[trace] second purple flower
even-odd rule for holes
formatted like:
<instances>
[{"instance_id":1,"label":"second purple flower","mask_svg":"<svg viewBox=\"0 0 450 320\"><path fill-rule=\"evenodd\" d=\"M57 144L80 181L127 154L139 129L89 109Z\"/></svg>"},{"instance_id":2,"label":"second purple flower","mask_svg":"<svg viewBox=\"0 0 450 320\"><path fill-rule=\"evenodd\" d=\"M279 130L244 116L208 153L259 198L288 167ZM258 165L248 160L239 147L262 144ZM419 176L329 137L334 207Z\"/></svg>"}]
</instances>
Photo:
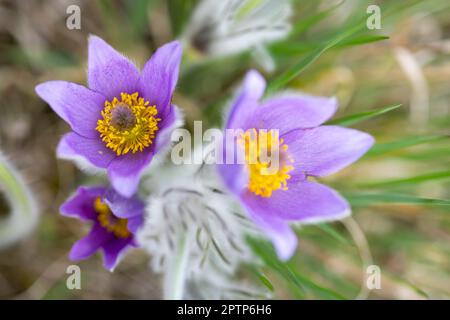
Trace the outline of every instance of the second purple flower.
<instances>
[{"instance_id":1,"label":"second purple flower","mask_svg":"<svg viewBox=\"0 0 450 320\"><path fill-rule=\"evenodd\" d=\"M350 214L349 203L334 190L311 179L332 174L358 160L374 143L373 136L357 130L337 126L321 125L336 113L337 103L334 98L315 97L296 94L272 97L260 103L266 86L265 81L257 71L250 71L245 78L241 91L232 106L225 129L240 130L244 133L236 140L246 164L221 164L218 168L226 186L239 200L250 217L272 241L280 258L287 260L293 255L297 244L297 237L289 226L289 222L314 223L340 219ZM279 168L274 172L268 172L271 163L259 155L269 150L269 146L276 146L279 153ZM229 153L229 149L224 150Z\"/></svg>"}]
</instances>

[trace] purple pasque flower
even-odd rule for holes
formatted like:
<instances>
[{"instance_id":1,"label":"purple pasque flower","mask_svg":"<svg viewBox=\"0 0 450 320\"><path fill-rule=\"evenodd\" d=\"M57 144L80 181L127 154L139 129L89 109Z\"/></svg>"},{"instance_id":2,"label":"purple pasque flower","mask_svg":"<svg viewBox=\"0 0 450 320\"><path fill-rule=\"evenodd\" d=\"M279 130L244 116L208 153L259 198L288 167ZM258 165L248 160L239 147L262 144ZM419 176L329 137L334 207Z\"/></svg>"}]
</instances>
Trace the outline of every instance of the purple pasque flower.
<instances>
[{"instance_id":1,"label":"purple pasque flower","mask_svg":"<svg viewBox=\"0 0 450 320\"><path fill-rule=\"evenodd\" d=\"M247 213L272 241L280 258L286 260L293 256L297 243L297 237L288 225L289 221L298 221L302 223L308 223L340 219L350 214L349 203L334 190L317 182L311 181L310 177L322 177L336 172L359 159L374 143L373 136L363 132L338 126L321 125L333 115L338 107L335 98L314 97L295 94L275 97L260 102L266 86L265 81L257 71L250 71L246 76L240 93L232 106L225 129L244 130L240 138L236 137L236 144L246 147L238 148L244 155L245 163L221 164L218 168L226 186L240 201ZM268 160L259 156L262 151L269 144L275 147L279 154L279 164L276 171L267 171ZM249 150L253 150L256 155L255 161L249 161ZM223 153L228 154L230 149L225 148Z\"/></svg>"},{"instance_id":2,"label":"purple pasque flower","mask_svg":"<svg viewBox=\"0 0 450 320\"><path fill-rule=\"evenodd\" d=\"M177 82L182 51L181 45L176 40L159 48L148 61L140 73L133 63L97 36L90 36L88 55L88 88L77 84L63 81L49 81L36 86L36 93L50 105L57 114L70 125L73 131L63 136L57 149L58 157L85 161L97 168L106 169L112 185L121 194L128 197L135 193L143 170L151 161L154 155L170 142L170 132L176 124L178 115L176 108L171 102L172 95Z\"/></svg>"},{"instance_id":3,"label":"purple pasque flower","mask_svg":"<svg viewBox=\"0 0 450 320\"><path fill-rule=\"evenodd\" d=\"M88 235L76 242L70 251L69 258L75 261L87 259L98 250L101 249L104 255L104 265L108 270L113 271L123 253L130 247L136 247L137 243L135 239L135 235L138 229L142 225L145 205L136 195L130 198L123 197L112 188L98 187L88 187L82 186L77 189L76 193L63 204L60 209L62 215L71 217L75 217L85 222L93 222L92 228Z\"/></svg>"}]
</instances>

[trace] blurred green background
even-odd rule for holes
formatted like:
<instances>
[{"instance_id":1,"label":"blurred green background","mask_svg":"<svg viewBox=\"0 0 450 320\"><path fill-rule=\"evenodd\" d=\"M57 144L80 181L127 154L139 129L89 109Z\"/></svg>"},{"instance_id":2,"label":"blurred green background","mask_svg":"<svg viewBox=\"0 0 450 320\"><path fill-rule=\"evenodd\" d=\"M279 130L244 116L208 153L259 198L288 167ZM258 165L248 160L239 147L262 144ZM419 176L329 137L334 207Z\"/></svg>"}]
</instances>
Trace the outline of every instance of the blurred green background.
<instances>
[{"instance_id":1,"label":"blurred green background","mask_svg":"<svg viewBox=\"0 0 450 320\"><path fill-rule=\"evenodd\" d=\"M287 38L267 46L277 66L276 70L265 75L273 92L282 89L299 90L318 95L338 97L340 108L332 122L365 130L376 137L378 143L361 161L324 181L343 193L353 205L353 220L298 228L300 242L297 254L288 264L277 261L268 243L252 240L251 244L267 266L244 266L237 276L266 287L276 298L325 299L403 299L450 298L450 66L450 3L445 0L416 1L335 1L291 0L295 11L292 18L293 30ZM157 47L181 35L197 0L76 1L0 0L0 148L23 177L39 204L41 215L37 227L28 237L9 247L0 249L0 298L51 299L125 298L154 299L161 298L160 278L147 268L148 257L139 250L130 253L113 274L104 270L99 255L77 264L82 268L82 290L68 290L65 284L68 252L73 242L86 232L80 222L58 216L58 207L77 186L89 179L70 163L56 159L55 148L60 137L69 129L34 92L35 85L46 80L59 79L86 84L87 36L93 32L142 66ZM204 59L187 46L174 102L185 111L186 127L191 128L193 120L204 119L203 127L221 127L223 110L247 70L260 67L248 52L213 60ZM361 291L367 264L379 265L382 273L381 290ZM381 30L366 29L366 9L369 4L378 4L381 9ZM77 4L81 9L81 30L70 30L66 28L67 6ZM10 205L0 195L0 220L7 217Z\"/></svg>"}]
</instances>

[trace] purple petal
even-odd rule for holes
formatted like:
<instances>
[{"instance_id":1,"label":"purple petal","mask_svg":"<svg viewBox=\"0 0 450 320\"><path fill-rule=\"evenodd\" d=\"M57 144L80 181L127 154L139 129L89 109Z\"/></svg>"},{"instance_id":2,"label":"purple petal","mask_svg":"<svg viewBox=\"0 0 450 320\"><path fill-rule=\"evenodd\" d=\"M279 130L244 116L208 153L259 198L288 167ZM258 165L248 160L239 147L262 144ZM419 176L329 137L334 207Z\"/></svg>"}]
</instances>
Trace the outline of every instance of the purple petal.
<instances>
[{"instance_id":1,"label":"purple petal","mask_svg":"<svg viewBox=\"0 0 450 320\"><path fill-rule=\"evenodd\" d=\"M179 116L179 114L177 117L177 112L180 112L177 106L173 105L170 105L167 113L161 120L158 124L158 134L164 129L172 127L173 125L176 121Z\"/></svg>"},{"instance_id":2,"label":"purple petal","mask_svg":"<svg viewBox=\"0 0 450 320\"><path fill-rule=\"evenodd\" d=\"M154 152L156 154L166 146L171 145L171 134L174 129L179 126L182 119L181 113L176 105L171 105L169 111L158 125L159 129L156 135L155 141Z\"/></svg>"},{"instance_id":3,"label":"purple petal","mask_svg":"<svg viewBox=\"0 0 450 320\"><path fill-rule=\"evenodd\" d=\"M130 218L129 217L127 226L128 230L134 234L137 232L137 231L142 225L144 221L144 218L142 214L140 215L138 215Z\"/></svg>"},{"instance_id":4,"label":"purple petal","mask_svg":"<svg viewBox=\"0 0 450 320\"><path fill-rule=\"evenodd\" d=\"M112 272L115 268L118 263L125 252L125 249L132 243L133 239L129 238L122 239L114 238L102 246L104 254L104 264L105 268Z\"/></svg>"},{"instance_id":5,"label":"purple petal","mask_svg":"<svg viewBox=\"0 0 450 320\"><path fill-rule=\"evenodd\" d=\"M244 165L240 164L221 164L216 166L219 173L222 178L225 185L228 189L236 195L241 194L243 190L247 187L248 183L248 173Z\"/></svg>"},{"instance_id":6,"label":"purple petal","mask_svg":"<svg viewBox=\"0 0 450 320\"><path fill-rule=\"evenodd\" d=\"M56 113L71 126L72 130L82 136L89 138L93 138L98 137L98 133L95 129L97 124L97 120L101 118L101 113L105 100L104 96L96 92L90 90L80 85L63 81L51 81L40 84L36 88L36 93L44 100L45 100Z\"/></svg>"},{"instance_id":7,"label":"purple petal","mask_svg":"<svg viewBox=\"0 0 450 320\"><path fill-rule=\"evenodd\" d=\"M248 123L250 121L257 111L258 101L264 93L266 83L263 77L255 70L251 70L246 75L240 92L231 108L227 123L226 128L239 128L245 130L249 128Z\"/></svg>"},{"instance_id":8,"label":"purple petal","mask_svg":"<svg viewBox=\"0 0 450 320\"><path fill-rule=\"evenodd\" d=\"M243 149L236 143L236 139L233 140L225 137L223 144L223 155L222 164L218 164L217 167L219 173L226 187L232 192L236 195L240 195L244 189L246 189L248 182L248 170L246 170L246 165L239 161L240 158L244 160ZM227 140L230 140L230 143L227 143Z\"/></svg>"},{"instance_id":9,"label":"purple petal","mask_svg":"<svg viewBox=\"0 0 450 320\"><path fill-rule=\"evenodd\" d=\"M60 158L73 160L80 157L97 167L106 168L116 156L112 150L107 148L103 142L99 139L89 139L72 132L64 135L61 140L57 148L57 154Z\"/></svg>"},{"instance_id":10,"label":"purple petal","mask_svg":"<svg viewBox=\"0 0 450 320\"><path fill-rule=\"evenodd\" d=\"M250 208L248 208L249 214L252 219L261 229L264 233L272 242L279 258L284 261L290 259L295 252L297 245L297 238L295 234L290 227L287 222L277 218L269 216L262 216L257 212Z\"/></svg>"},{"instance_id":11,"label":"purple petal","mask_svg":"<svg viewBox=\"0 0 450 320\"><path fill-rule=\"evenodd\" d=\"M61 205L60 210L62 215L67 216L74 216L78 217L82 220L97 220L97 214L94 208L94 203L95 199L99 196L104 196L106 189L103 187L79 187L74 195L69 198L66 202Z\"/></svg>"},{"instance_id":12,"label":"purple petal","mask_svg":"<svg viewBox=\"0 0 450 320\"><path fill-rule=\"evenodd\" d=\"M270 99L263 103L256 111L253 118L254 127L260 129L278 129L281 135L294 129L303 128L311 128L319 126L331 117L335 112L337 108L337 102L335 98L328 98L308 96L293 96L279 97Z\"/></svg>"},{"instance_id":13,"label":"purple petal","mask_svg":"<svg viewBox=\"0 0 450 320\"><path fill-rule=\"evenodd\" d=\"M108 176L115 190L125 197L130 197L135 193L136 193L140 178L144 169L150 162L153 156L153 152L148 148L143 151L144 152L131 153L118 157L112 161L108 168Z\"/></svg>"},{"instance_id":14,"label":"purple petal","mask_svg":"<svg viewBox=\"0 0 450 320\"><path fill-rule=\"evenodd\" d=\"M104 200L115 216L126 219L139 215L142 215L145 207L145 204L136 196L130 197L132 198L127 198L123 196L111 189L107 191Z\"/></svg>"},{"instance_id":15,"label":"purple petal","mask_svg":"<svg viewBox=\"0 0 450 320\"><path fill-rule=\"evenodd\" d=\"M159 48L145 65L142 71L139 81L139 90L145 99L150 102L151 106L155 104L160 114L164 116L168 111L172 95L178 80L179 68L182 56L182 45L177 41L173 41Z\"/></svg>"},{"instance_id":16,"label":"purple petal","mask_svg":"<svg viewBox=\"0 0 450 320\"><path fill-rule=\"evenodd\" d=\"M243 196L243 201L252 211L263 219L272 218L284 219L285 220L299 221L303 223L313 223L340 219L350 214L350 208L348 202L332 189L324 185L318 183L307 181L292 183L288 182L288 190L278 190L274 191L271 197L263 197L257 196L249 192Z\"/></svg>"},{"instance_id":17,"label":"purple petal","mask_svg":"<svg viewBox=\"0 0 450 320\"><path fill-rule=\"evenodd\" d=\"M323 126L305 130L295 130L283 136L284 141L288 146L288 151L291 155L294 161L293 165L296 171L291 174L295 174L301 171L314 176L325 176L336 172L356 161L370 149L374 142L374 138L368 134L357 130L334 126Z\"/></svg>"},{"instance_id":18,"label":"purple petal","mask_svg":"<svg viewBox=\"0 0 450 320\"><path fill-rule=\"evenodd\" d=\"M93 227L89 234L75 243L72 248L69 254L69 258L76 261L85 259L89 257L98 249L104 244L111 240L114 236L106 231L100 224L96 223Z\"/></svg>"},{"instance_id":19,"label":"purple petal","mask_svg":"<svg viewBox=\"0 0 450 320\"><path fill-rule=\"evenodd\" d=\"M137 83L139 78L139 73L134 64L99 37L91 35L89 39L88 66L88 78L89 88L93 90L102 93L109 101L116 97L120 98L120 93L123 92L131 94L138 91Z\"/></svg>"}]
</instances>

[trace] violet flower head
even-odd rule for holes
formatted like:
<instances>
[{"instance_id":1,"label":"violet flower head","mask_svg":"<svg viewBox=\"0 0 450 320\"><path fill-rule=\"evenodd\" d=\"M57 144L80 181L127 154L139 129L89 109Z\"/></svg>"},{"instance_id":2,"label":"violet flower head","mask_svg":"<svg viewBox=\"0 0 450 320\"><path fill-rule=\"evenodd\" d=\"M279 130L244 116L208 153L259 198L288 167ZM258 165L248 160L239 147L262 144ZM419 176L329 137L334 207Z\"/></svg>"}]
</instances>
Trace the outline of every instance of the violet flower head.
<instances>
[{"instance_id":1,"label":"violet flower head","mask_svg":"<svg viewBox=\"0 0 450 320\"><path fill-rule=\"evenodd\" d=\"M351 213L348 202L334 190L322 184L311 181L310 177L322 177L336 172L359 159L374 143L373 136L357 130L331 125L321 125L336 112L337 104L335 98L314 97L295 94L273 97L263 102L259 101L264 92L266 84L261 75L255 71L251 71L246 75L242 89L232 107L226 125L226 129L242 130L241 136L236 138L236 144L245 159L244 163L222 164L218 166L218 170L228 188L239 200L249 216L266 234L271 239L280 258L286 260L293 256L297 243L297 237L288 225L291 220L303 223L313 223L343 218ZM275 172L268 172L268 160L260 157L260 153L268 144L276 146L279 154L279 164ZM250 150L254 151L256 161L249 161ZM230 149L225 148L223 153L228 154Z\"/></svg>"},{"instance_id":2,"label":"violet flower head","mask_svg":"<svg viewBox=\"0 0 450 320\"><path fill-rule=\"evenodd\" d=\"M73 131L63 136L57 149L58 156L62 158L85 161L97 168L106 169L112 185L121 194L128 197L135 193L142 173L157 152L170 143L170 132L177 123L178 112L171 102L172 95L177 82L182 50L181 45L176 41L167 44L158 49L140 72L134 64L97 36L90 36L88 54L88 88L77 84L63 81L51 81L40 84L36 88L37 94L50 105L57 114L70 125Z\"/></svg>"},{"instance_id":3,"label":"violet flower head","mask_svg":"<svg viewBox=\"0 0 450 320\"><path fill-rule=\"evenodd\" d=\"M144 203L135 196L131 198L125 198L111 188L99 187L83 187L78 188L75 194L63 204L60 209L62 215L71 217L75 217L85 222L93 222L92 228L89 234L74 244L69 255L70 259L75 261L87 259L97 251L101 249L104 255L104 265L108 270L113 271L121 257L128 248L138 246L134 235L143 223Z\"/></svg>"}]
</instances>

